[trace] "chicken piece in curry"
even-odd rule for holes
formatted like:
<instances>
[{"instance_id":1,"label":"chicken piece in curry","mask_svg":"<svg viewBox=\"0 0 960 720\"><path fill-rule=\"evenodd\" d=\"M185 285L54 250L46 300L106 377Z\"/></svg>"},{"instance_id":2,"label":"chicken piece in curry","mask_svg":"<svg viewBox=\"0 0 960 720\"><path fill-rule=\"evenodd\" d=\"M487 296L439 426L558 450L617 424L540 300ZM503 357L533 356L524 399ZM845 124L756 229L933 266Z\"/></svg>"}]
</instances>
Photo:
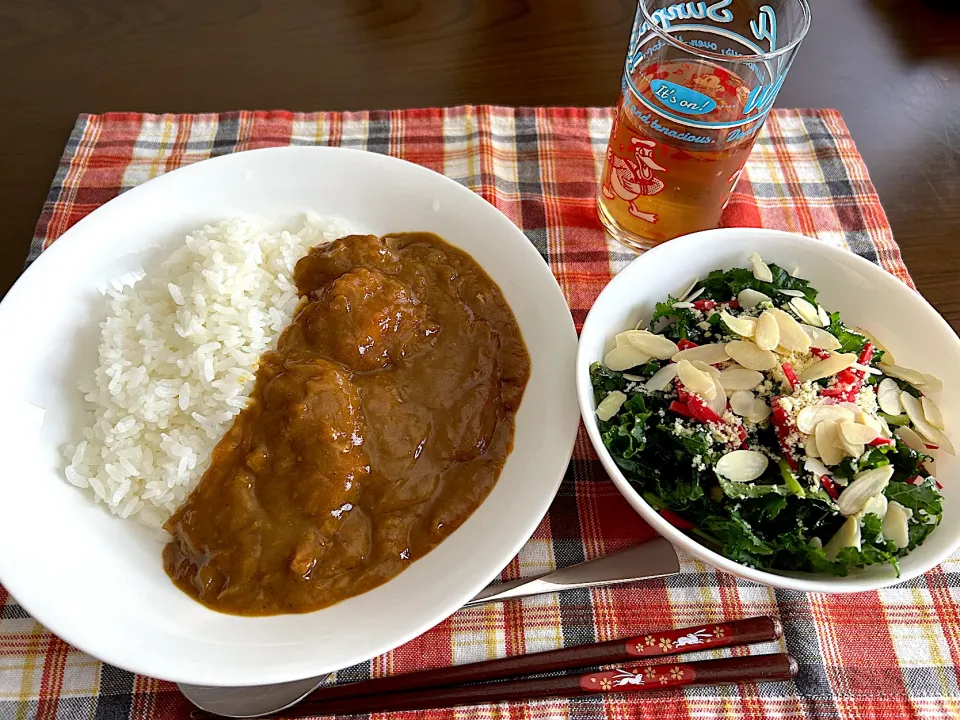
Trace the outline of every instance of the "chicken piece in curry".
<instances>
[{"instance_id":1,"label":"chicken piece in curry","mask_svg":"<svg viewBox=\"0 0 960 720\"><path fill-rule=\"evenodd\" d=\"M297 263L294 278L302 301L291 325L282 333L276 350L262 356L250 400L216 448L198 486L164 526L174 537L164 550L164 567L178 587L212 609L246 616L310 612L375 588L429 552L473 513L494 486L512 447L516 416L532 366L517 323L499 288L470 256L427 232L384 236L350 236L314 249Z\"/></svg>"}]
</instances>

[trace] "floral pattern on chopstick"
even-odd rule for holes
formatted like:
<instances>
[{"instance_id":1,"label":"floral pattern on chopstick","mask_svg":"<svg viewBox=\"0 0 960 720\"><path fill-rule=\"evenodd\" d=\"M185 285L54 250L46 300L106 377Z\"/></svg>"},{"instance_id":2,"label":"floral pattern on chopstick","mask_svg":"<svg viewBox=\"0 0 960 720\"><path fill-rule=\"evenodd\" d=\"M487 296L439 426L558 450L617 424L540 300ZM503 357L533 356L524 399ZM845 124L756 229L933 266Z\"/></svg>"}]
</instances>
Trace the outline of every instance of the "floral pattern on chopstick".
<instances>
[{"instance_id":1,"label":"floral pattern on chopstick","mask_svg":"<svg viewBox=\"0 0 960 720\"><path fill-rule=\"evenodd\" d=\"M632 638L625 641L626 651L629 655L637 657L646 657L679 653L688 648L697 649L729 645L734 642L734 637L730 627L722 624L702 627L697 629L671 630L648 634L638 638Z\"/></svg>"},{"instance_id":2,"label":"floral pattern on chopstick","mask_svg":"<svg viewBox=\"0 0 960 720\"><path fill-rule=\"evenodd\" d=\"M626 668L585 674L580 677L579 685L582 690L593 693L626 692L680 686L693 682L696 674L688 664Z\"/></svg>"}]
</instances>

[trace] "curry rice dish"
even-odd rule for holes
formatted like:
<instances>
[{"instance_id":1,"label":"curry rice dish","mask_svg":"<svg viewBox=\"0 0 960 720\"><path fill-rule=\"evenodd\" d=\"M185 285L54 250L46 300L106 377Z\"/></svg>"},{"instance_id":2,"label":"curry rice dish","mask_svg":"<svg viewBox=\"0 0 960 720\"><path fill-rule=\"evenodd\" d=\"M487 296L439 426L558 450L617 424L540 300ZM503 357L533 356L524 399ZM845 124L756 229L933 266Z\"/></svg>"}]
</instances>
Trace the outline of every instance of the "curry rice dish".
<instances>
[{"instance_id":1,"label":"curry rice dish","mask_svg":"<svg viewBox=\"0 0 960 720\"><path fill-rule=\"evenodd\" d=\"M313 249L296 264L294 279L302 301L291 324L281 333L276 350L262 356L250 400L215 449L200 483L164 526L174 536L163 552L164 568L179 588L213 610L245 615L311 612L377 587L429 552L468 518L492 489L512 448L516 415L532 366L517 323L498 287L471 257L428 232L384 236L350 236Z\"/></svg>"}]
</instances>

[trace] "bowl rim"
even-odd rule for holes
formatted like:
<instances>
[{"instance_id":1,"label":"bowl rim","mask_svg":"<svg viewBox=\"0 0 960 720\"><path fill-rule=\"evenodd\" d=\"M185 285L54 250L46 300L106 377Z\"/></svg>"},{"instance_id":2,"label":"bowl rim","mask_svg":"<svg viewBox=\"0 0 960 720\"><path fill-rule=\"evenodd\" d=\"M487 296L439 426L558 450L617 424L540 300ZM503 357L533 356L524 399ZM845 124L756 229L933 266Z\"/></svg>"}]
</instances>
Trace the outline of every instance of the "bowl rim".
<instances>
[{"instance_id":1,"label":"bowl rim","mask_svg":"<svg viewBox=\"0 0 960 720\"><path fill-rule=\"evenodd\" d=\"M697 232L682 236L647 251L632 260L601 290L585 319L581 331L577 354L577 396L588 437L610 479L634 510L661 535L674 544L718 570L774 588L811 592L846 594L876 590L905 582L928 572L960 549L960 532L944 551L911 571L893 577L857 578L855 574L841 579L807 573L782 574L749 567L734 561L712 550L666 521L632 486L617 466L601 439L594 412L596 406L588 374L589 365L598 358L587 358L582 338L589 333L601 331L598 317L594 311L603 295L610 288L630 281L631 269L660 254L669 243L674 252L678 246L691 246L691 250L700 243L743 237L748 232L761 244L766 239L777 239L816 249L824 258L849 263L877 277L893 281L908 293L914 290L883 268L849 250L800 234L771 229L755 228L721 228ZM945 335L960 347L960 341L946 320L917 292L918 307L940 325Z\"/></svg>"}]
</instances>

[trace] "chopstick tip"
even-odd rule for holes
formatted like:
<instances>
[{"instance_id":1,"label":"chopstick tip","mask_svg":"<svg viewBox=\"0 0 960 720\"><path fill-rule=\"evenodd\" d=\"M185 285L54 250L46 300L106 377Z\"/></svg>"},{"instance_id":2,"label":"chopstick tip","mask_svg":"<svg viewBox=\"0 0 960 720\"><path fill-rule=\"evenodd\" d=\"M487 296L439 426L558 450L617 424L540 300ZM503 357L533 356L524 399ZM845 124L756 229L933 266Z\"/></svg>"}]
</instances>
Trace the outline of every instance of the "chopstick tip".
<instances>
[{"instance_id":1,"label":"chopstick tip","mask_svg":"<svg viewBox=\"0 0 960 720\"><path fill-rule=\"evenodd\" d=\"M789 666L789 673L791 679L796 678L799 672L799 665L797 660L792 656L788 656Z\"/></svg>"},{"instance_id":2,"label":"chopstick tip","mask_svg":"<svg viewBox=\"0 0 960 720\"><path fill-rule=\"evenodd\" d=\"M771 619L772 623L774 639L780 639L783 635L783 626L781 622L778 618L772 617Z\"/></svg>"}]
</instances>

